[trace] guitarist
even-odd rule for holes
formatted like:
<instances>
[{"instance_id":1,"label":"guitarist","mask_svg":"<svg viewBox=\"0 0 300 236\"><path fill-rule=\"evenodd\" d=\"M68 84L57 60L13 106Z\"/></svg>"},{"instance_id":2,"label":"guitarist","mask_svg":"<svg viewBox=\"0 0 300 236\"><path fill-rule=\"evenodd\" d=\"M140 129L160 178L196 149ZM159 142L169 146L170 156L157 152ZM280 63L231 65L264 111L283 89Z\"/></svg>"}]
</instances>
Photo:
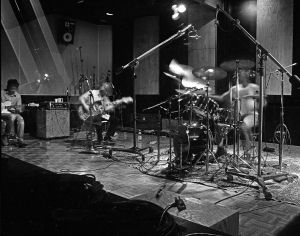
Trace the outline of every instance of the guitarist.
<instances>
[{"instance_id":1,"label":"guitarist","mask_svg":"<svg viewBox=\"0 0 300 236\"><path fill-rule=\"evenodd\" d=\"M90 117L86 120L88 125L91 119L96 130L97 136L97 140L99 143L103 141L102 132L102 127L101 123L102 119L106 120L110 122L109 127L104 138L104 142L115 142L112 138L114 135L117 129L119 119L114 116L106 114L114 110L114 106L110 100L108 96L108 94L111 88L109 83L103 83L99 90L90 90L83 94L79 97L79 101L82 105L84 111L88 113L89 113L90 103L90 98L93 105L101 104L104 108L103 112L101 112L97 115ZM95 109L98 106L94 106Z\"/></svg>"},{"instance_id":2,"label":"guitarist","mask_svg":"<svg viewBox=\"0 0 300 236\"><path fill-rule=\"evenodd\" d=\"M19 147L24 147L28 145L24 142L23 136L24 138L24 121L23 117L19 114L21 110L17 108L18 107L22 107L21 95L17 92L19 85L18 81L15 79L11 79L7 81L7 88L3 90L1 90L1 119L6 122L5 132L1 138L2 145L6 146L7 144L8 146L8 137L14 133L14 126L16 122L17 128L17 134L16 132L17 143ZM3 108L5 102L10 102L11 104L10 108L9 108L7 113L3 113L4 106ZM16 106L17 107L15 108L12 106Z\"/></svg>"}]
</instances>

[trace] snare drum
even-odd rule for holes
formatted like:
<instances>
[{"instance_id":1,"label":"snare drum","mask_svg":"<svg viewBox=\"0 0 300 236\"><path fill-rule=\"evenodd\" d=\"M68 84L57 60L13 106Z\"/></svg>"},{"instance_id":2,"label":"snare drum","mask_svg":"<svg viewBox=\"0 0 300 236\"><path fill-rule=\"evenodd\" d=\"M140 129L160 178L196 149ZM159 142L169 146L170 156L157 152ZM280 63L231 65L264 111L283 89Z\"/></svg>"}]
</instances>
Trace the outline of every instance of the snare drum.
<instances>
[{"instance_id":1,"label":"snare drum","mask_svg":"<svg viewBox=\"0 0 300 236\"><path fill-rule=\"evenodd\" d=\"M207 110L208 112L209 118L212 118L219 106L217 102L210 98L204 97L206 96L199 95L193 105L194 105L193 110L197 116L202 117L207 117Z\"/></svg>"},{"instance_id":2,"label":"snare drum","mask_svg":"<svg viewBox=\"0 0 300 236\"><path fill-rule=\"evenodd\" d=\"M206 147L207 136L207 131L206 126L202 125L203 124L200 124L191 126L185 125L179 125L177 129L173 138L174 151L177 158L181 158L179 157L182 156L182 161L186 161L188 157L192 157L192 154L196 154L205 151ZM210 149L212 145L211 137L212 138L211 132L209 132L209 141L208 143Z\"/></svg>"}]
</instances>

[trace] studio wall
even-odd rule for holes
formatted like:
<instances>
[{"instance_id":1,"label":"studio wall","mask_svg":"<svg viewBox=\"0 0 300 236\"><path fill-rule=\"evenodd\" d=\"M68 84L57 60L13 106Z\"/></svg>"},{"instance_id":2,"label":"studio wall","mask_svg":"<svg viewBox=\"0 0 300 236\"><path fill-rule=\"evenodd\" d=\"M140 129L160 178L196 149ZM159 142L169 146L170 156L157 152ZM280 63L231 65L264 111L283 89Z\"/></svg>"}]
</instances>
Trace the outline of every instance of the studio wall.
<instances>
[{"instance_id":1,"label":"studio wall","mask_svg":"<svg viewBox=\"0 0 300 236\"><path fill-rule=\"evenodd\" d=\"M82 78L87 78L89 82L90 88L97 87L104 81L107 80L107 72L112 70L112 26L97 25L74 19L63 17L59 15L43 15L39 5L33 7L36 12L37 18L29 22L18 22L8 0L1 3L1 21L2 25L1 34L1 87L4 88L8 79L16 79L20 82L19 92L24 95L65 95L68 90L69 95L80 95L89 89L87 82ZM74 37L71 44L62 42L57 40L57 36L59 29L58 21L66 20L76 22Z\"/></svg>"}]
</instances>

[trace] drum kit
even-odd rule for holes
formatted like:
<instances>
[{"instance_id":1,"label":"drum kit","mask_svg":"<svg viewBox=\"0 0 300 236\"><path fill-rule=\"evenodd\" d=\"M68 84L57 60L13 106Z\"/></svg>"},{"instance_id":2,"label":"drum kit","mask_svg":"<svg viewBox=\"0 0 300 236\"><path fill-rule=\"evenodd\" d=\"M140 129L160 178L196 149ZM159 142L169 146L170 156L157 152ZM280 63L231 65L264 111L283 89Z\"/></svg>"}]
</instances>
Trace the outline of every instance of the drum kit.
<instances>
[{"instance_id":1,"label":"drum kit","mask_svg":"<svg viewBox=\"0 0 300 236\"><path fill-rule=\"evenodd\" d=\"M230 109L222 108L219 105L214 99L210 98L211 89L209 83L212 80L216 81L223 79L228 75L226 71L233 72L237 72L241 69L250 69L256 64L249 60L237 60L224 62L219 66L222 68L207 66L196 68L180 64L176 61L172 60L169 66L170 73L163 73L167 76L181 83L186 89L175 89L178 94L165 101L169 101L175 99L179 101L184 100L188 101L184 108L183 112L179 111L178 123L178 127L170 137L173 137L173 143L175 156L175 166L171 156L171 147L170 150L169 169L182 171L192 170L200 160L204 160L206 167L206 174L208 171L208 163L213 160L219 164L216 157L212 151L214 138L211 130L217 125L222 137L226 137L227 142L227 135L229 131L238 129L237 120L234 115L237 105L234 101L230 106ZM189 116L188 122L184 122L180 116L184 112L188 112ZM239 77L235 75L234 77Z\"/></svg>"}]
</instances>

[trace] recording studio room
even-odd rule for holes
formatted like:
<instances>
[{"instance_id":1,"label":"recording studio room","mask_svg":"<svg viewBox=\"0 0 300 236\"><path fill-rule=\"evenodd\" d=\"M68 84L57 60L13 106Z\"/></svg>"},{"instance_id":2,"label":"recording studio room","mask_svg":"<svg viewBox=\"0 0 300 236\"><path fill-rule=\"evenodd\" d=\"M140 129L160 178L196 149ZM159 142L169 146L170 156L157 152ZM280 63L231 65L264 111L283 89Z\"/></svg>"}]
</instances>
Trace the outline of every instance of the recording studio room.
<instances>
[{"instance_id":1,"label":"recording studio room","mask_svg":"<svg viewBox=\"0 0 300 236\"><path fill-rule=\"evenodd\" d=\"M250 236L287 236L299 234L300 216L300 127L298 118L300 111L300 88L299 21L297 14L300 8L300 2L295 0L63 0L1 0L1 235L103 235L172 236L219 235Z\"/></svg>"}]
</instances>

